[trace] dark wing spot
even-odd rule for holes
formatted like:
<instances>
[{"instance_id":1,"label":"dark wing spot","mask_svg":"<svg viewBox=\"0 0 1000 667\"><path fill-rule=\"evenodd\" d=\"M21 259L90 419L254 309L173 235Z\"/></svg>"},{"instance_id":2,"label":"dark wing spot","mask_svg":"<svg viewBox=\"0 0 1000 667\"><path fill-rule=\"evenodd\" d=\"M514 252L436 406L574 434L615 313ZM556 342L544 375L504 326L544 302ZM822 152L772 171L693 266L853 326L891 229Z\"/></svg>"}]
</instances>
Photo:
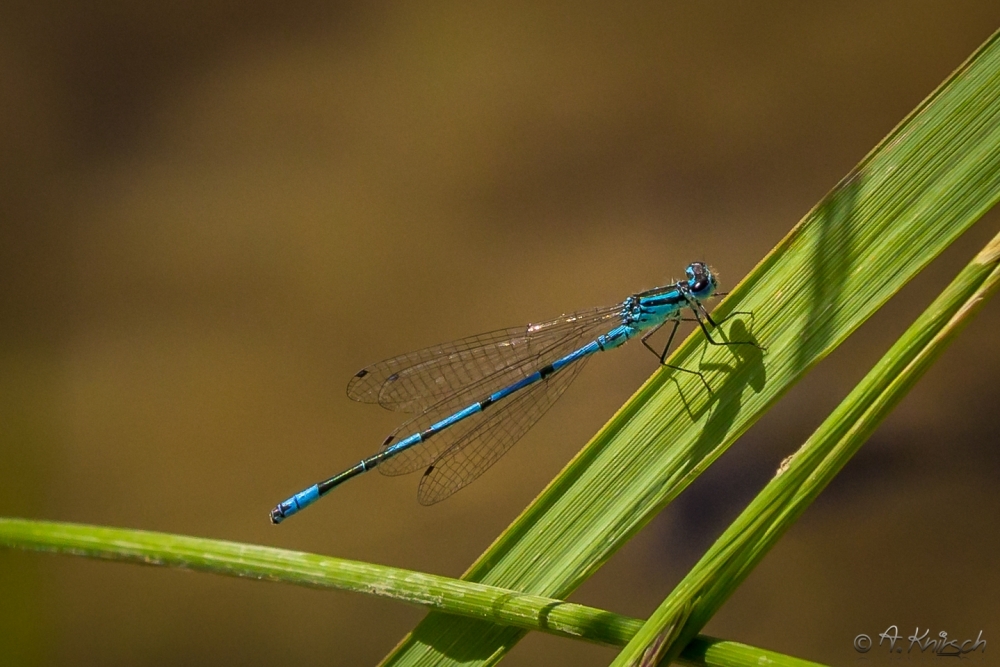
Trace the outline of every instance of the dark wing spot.
<instances>
[{"instance_id":1,"label":"dark wing spot","mask_svg":"<svg viewBox=\"0 0 1000 667\"><path fill-rule=\"evenodd\" d=\"M433 472L435 466L433 465L432 465L428 467L423 476L427 476Z\"/></svg>"},{"instance_id":2,"label":"dark wing spot","mask_svg":"<svg viewBox=\"0 0 1000 667\"><path fill-rule=\"evenodd\" d=\"M399 375L398 373L393 373L392 375L388 376L385 382L387 383L392 382L393 382L398 379Z\"/></svg>"},{"instance_id":3,"label":"dark wing spot","mask_svg":"<svg viewBox=\"0 0 1000 667\"><path fill-rule=\"evenodd\" d=\"M363 369L356 373L355 377L357 378L361 378L366 376L369 372L367 369Z\"/></svg>"},{"instance_id":4,"label":"dark wing spot","mask_svg":"<svg viewBox=\"0 0 1000 667\"><path fill-rule=\"evenodd\" d=\"M384 441L382 444L383 448L384 447L388 446L395 438L395 436L393 435L389 435Z\"/></svg>"}]
</instances>

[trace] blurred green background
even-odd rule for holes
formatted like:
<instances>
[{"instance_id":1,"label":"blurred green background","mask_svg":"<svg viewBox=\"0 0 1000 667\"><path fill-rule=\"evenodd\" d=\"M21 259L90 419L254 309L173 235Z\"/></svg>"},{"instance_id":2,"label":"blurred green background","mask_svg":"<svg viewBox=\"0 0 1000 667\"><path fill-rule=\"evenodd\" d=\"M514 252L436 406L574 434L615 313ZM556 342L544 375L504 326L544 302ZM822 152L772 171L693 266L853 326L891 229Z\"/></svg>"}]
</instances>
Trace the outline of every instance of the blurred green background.
<instances>
[{"instance_id":1,"label":"blurred green background","mask_svg":"<svg viewBox=\"0 0 1000 667\"><path fill-rule=\"evenodd\" d=\"M681 276L689 260L708 260L731 287L912 108L1000 25L996 2L699 3L697 8L663 4L211 2L9 3L0 18L0 515L106 524L268 544L458 576L657 366L638 344L597 360L518 447L475 484L440 505L425 509L415 501L416 477L365 476L278 529L267 522L268 509L290 493L375 451L398 415L348 401L343 387L358 367L414 348L606 303ZM836 664L854 664L853 637L895 624L998 642L998 396L1000 303L992 303L977 319L710 624L706 632ZM379 599L72 558L0 551L0 665L373 664L423 616L422 610ZM572 600L645 617L774 471L1000 225L995 212L984 219L779 403L710 470L572 596ZM535 634L521 642L504 664L607 664L614 650Z\"/></svg>"}]
</instances>

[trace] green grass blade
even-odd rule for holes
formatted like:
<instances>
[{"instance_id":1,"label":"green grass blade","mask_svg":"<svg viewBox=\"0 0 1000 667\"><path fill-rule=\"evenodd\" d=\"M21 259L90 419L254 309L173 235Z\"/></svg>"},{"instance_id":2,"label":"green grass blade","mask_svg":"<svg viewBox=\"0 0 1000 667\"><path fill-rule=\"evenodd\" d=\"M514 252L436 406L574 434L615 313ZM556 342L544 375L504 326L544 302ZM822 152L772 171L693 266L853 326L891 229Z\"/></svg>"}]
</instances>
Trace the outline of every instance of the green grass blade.
<instances>
[{"instance_id":1,"label":"green grass blade","mask_svg":"<svg viewBox=\"0 0 1000 667\"><path fill-rule=\"evenodd\" d=\"M730 340L756 339L768 348L765 354L748 347L724 349L706 346L700 333L689 338L674 355L672 364L703 370L715 392L709 396L696 377L663 369L655 373L561 473L465 574L467 579L540 595L565 598L713 461L799 378L833 349L996 202L1000 192L1000 44L995 34L892 132L830 194L823 199L717 308L718 316L752 310L754 317L734 316L722 328ZM493 664L523 636L522 630L431 613L385 661L392 665Z\"/></svg>"},{"instance_id":2,"label":"green grass blade","mask_svg":"<svg viewBox=\"0 0 1000 667\"><path fill-rule=\"evenodd\" d=\"M531 630L612 645L624 645L642 627L642 621L593 608L439 576L371 564L280 549L155 532L63 523L0 518L0 546L203 571L233 576L369 594L436 609L445 613L464 615ZM695 637L680 658L685 664L705 666L728 665L752 667L767 659L773 665L789 667L809 667L812 663L754 647L704 636Z\"/></svg>"},{"instance_id":3,"label":"green grass blade","mask_svg":"<svg viewBox=\"0 0 1000 667\"><path fill-rule=\"evenodd\" d=\"M710 618L866 440L1000 284L1000 234L985 247L900 338L869 373L796 453L786 468L762 490L662 604L612 664L617 667L668 664Z\"/></svg>"}]
</instances>

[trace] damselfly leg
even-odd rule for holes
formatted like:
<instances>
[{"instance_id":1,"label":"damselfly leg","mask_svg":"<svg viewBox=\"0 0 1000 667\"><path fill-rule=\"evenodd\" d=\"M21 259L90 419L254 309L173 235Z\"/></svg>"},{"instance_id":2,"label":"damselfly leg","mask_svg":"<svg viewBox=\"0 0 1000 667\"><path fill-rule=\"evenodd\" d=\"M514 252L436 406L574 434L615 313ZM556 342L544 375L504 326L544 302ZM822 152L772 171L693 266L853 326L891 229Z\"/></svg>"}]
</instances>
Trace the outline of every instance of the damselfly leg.
<instances>
[{"instance_id":1,"label":"damselfly leg","mask_svg":"<svg viewBox=\"0 0 1000 667\"><path fill-rule=\"evenodd\" d=\"M673 326L669 337L662 351L658 351L649 344L648 339L662 327L663 323L658 325L642 336L641 341L645 347L657 357L661 365L668 368L698 376L706 388L709 393L713 393L711 388L704 376L701 372L685 368L676 365L664 363L670 348L670 346L679 326L681 319L673 320Z\"/></svg>"}]
</instances>

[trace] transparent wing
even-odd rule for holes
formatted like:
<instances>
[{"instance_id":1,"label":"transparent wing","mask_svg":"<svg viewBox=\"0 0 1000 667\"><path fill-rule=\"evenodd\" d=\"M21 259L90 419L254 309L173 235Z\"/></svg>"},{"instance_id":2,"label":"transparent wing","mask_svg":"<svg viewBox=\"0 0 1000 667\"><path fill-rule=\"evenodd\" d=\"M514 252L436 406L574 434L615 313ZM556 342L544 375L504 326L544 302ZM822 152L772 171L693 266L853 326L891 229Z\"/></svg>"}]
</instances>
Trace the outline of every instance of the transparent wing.
<instances>
[{"instance_id":1,"label":"transparent wing","mask_svg":"<svg viewBox=\"0 0 1000 667\"><path fill-rule=\"evenodd\" d=\"M441 420L485 398L495 391L508 386L530 375L544 366L568 354L597 337L593 330L599 325L592 322L587 325L581 325L562 334L560 338L548 341L548 345L535 355L526 357L516 364L498 371L427 408L422 412L399 426L384 442L381 449L385 450L398 439L426 429ZM428 466L478 425L503 409L506 404L544 384L544 380L493 405L484 412L473 415L441 431L428 440L408 449L381 463L377 469L387 475L407 474ZM575 370L584 360L580 360L569 367L551 376L548 382L569 373L575 375ZM534 339L528 345L533 345L539 341Z\"/></svg>"},{"instance_id":2,"label":"transparent wing","mask_svg":"<svg viewBox=\"0 0 1000 667\"><path fill-rule=\"evenodd\" d=\"M573 366L528 389L522 395L514 397L467 432L447 450L443 452L425 472L418 489L418 501L424 505L431 505L446 498L476 479L503 456L541 417L561 395L578 374L588 359L584 358Z\"/></svg>"},{"instance_id":3,"label":"transparent wing","mask_svg":"<svg viewBox=\"0 0 1000 667\"><path fill-rule=\"evenodd\" d=\"M524 357L527 350L526 327L516 327L482 334L404 354L369 366L358 372L350 381L347 388L348 396L354 400L370 403L377 403L390 410L409 411L420 410L436 403L446 395Z\"/></svg>"},{"instance_id":4,"label":"transparent wing","mask_svg":"<svg viewBox=\"0 0 1000 667\"><path fill-rule=\"evenodd\" d=\"M564 340L577 338L581 332L608 328L619 316L622 306L616 305L565 315L543 323L505 329L478 335L408 353L369 366L357 373L348 384L347 395L357 401L379 404L387 409L408 412L421 412L468 386L478 386L481 392L488 394L508 384L508 371L544 354L554 348L560 348Z\"/></svg>"}]
</instances>

